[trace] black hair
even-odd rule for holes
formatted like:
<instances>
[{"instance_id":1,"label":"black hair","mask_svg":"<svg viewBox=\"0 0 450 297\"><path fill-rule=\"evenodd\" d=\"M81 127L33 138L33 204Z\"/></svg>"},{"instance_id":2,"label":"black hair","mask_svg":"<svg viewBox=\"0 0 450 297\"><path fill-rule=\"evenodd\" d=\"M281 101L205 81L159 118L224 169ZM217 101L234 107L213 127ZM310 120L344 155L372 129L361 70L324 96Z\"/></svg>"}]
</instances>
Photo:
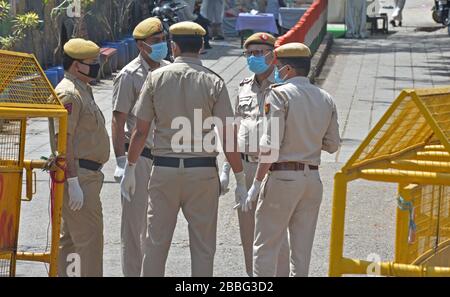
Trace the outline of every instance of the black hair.
<instances>
[{"instance_id":1,"label":"black hair","mask_svg":"<svg viewBox=\"0 0 450 297\"><path fill-rule=\"evenodd\" d=\"M297 74L303 76L308 76L311 66L311 58L309 57L302 57L296 58L292 57L294 58L278 58L281 64L285 65L289 65L290 67L294 68Z\"/></svg>"},{"instance_id":2,"label":"black hair","mask_svg":"<svg viewBox=\"0 0 450 297\"><path fill-rule=\"evenodd\" d=\"M203 45L203 37L199 36L185 36L176 35L172 36L172 41L176 43L179 47L181 51L181 53L193 53L198 54L201 49Z\"/></svg>"},{"instance_id":3,"label":"black hair","mask_svg":"<svg viewBox=\"0 0 450 297\"><path fill-rule=\"evenodd\" d=\"M63 56L63 60L62 58L63 63L63 67L65 71L68 71L72 65L75 60L76 59L71 58L71 57L64 53Z\"/></svg>"}]
</instances>

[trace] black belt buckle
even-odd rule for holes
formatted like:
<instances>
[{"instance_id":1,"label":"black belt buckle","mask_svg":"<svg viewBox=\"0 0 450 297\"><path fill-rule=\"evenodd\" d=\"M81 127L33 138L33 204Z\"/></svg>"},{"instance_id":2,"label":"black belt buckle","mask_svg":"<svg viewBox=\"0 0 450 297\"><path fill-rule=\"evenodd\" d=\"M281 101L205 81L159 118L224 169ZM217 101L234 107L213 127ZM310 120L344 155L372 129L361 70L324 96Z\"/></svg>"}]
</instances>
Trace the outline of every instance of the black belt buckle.
<instances>
[{"instance_id":1,"label":"black belt buckle","mask_svg":"<svg viewBox=\"0 0 450 297\"><path fill-rule=\"evenodd\" d=\"M92 160L79 159L79 166L82 168L93 171L98 171L102 169L103 165L97 162L91 161Z\"/></svg>"},{"instance_id":2,"label":"black belt buckle","mask_svg":"<svg viewBox=\"0 0 450 297\"><path fill-rule=\"evenodd\" d=\"M189 168L210 167L217 167L216 157L204 157L186 158L164 157L159 157L155 156L153 165L155 166L164 167L179 168L182 160L183 160L184 168Z\"/></svg>"}]
</instances>

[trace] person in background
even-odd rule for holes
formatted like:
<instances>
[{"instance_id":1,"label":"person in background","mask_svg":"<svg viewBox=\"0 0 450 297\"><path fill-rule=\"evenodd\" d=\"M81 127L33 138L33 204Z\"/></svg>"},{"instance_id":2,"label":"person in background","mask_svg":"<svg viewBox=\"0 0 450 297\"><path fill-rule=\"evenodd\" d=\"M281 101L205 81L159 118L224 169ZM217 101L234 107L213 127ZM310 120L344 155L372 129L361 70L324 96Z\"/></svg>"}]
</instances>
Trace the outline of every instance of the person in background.
<instances>
[{"instance_id":1,"label":"person in background","mask_svg":"<svg viewBox=\"0 0 450 297\"><path fill-rule=\"evenodd\" d=\"M182 9L180 9L177 13L179 21L194 21L197 17L194 13L196 1L194 0L179 0L177 1L180 5L181 6L186 6Z\"/></svg>"},{"instance_id":2,"label":"person in background","mask_svg":"<svg viewBox=\"0 0 450 297\"><path fill-rule=\"evenodd\" d=\"M211 27L210 36L213 40L224 40L224 36L222 26L224 15L224 9L225 5L224 0L202 0L200 11L203 16L211 22L210 27Z\"/></svg>"},{"instance_id":3,"label":"person in background","mask_svg":"<svg viewBox=\"0 0 450 297\"><path fill-rule=\"evenodd\" d=\"M200 10L201 8L201 0L197 0L195 1L194 10L194 14L198 17L193 21L196 23L203 27L203 28L206 32L206 35L203 37L204 41L204 49L211 49L212 47L209 42L210 38L209 26L211 25L211 21L201 14Z\"/></svg>"},{"instance_id":4,"label":"person in background","mask_svg":"<svg viewBox=\"0 0 450 297\"><path fill-rule=\"evenodd\" d=\"M398 22L398 26L402 27L402 14L405 4L406 0L394 0L394 10L392 16L391 24L394 28L395 27L397 26L396 21Z\"/></svg>"},{"instance_id":5,"label":"person in background","mask_svg":"<svg viewBox=\"0 0 450 297\"><path fill-rule=\"evenodd\" d=\"M367 12L367 2L359 0L348 0L346 3L346 9L345 22L347 27L346 38L366 38L367 36L366 26Z\"/></svg>"},{"instance_id":6,"label":"person in background","mask_svg":"<svg viewBox=\"0 0 450 297\"><path fill-rule=\"evenodd\" d=\"M266 11L267 1L265 0L257 0L258 11L264 13Z\"/></svg>"},{"instance_id":7,"label":"person in background","mask_svg":"<svg viewBox=\"0 0 450 297\"><path fill-rule=\"evenodd\" d=\"M204 38L204 47L201 52L202 55L207 52L203 50L212 48L209 42L208 27L210 25L210 21L204 17L200 13L200 8L198 2L195 0L179 0L180 5L186 6L186 7L178 11L178 17L180 21L192 21L198 24L203 27L207 33Z\"/></svg>"},{"instance_id":8,"label":"person in background","mask_svg":"<svg viewBox=\"0 0 450 297\"><path fill-rule=\"evenodd\" d=\"M266 0L267 4L266 5L265 12L273 14L277 24L277 26L280 30L279 21L279 11L280 7L286 7L284 0Z\"/></svg>"},{"instance_id":9,"label":"person in background","mask_svg":"<svg viewBox=\"0 0 450 297\"><path fill-rule=\"evenodd\" d=\"M237 3L237 5L240 10L241 11L248 12L254 9L258 9L257 8L255 1L256 0L238 0Z\"/></svg>"}]
</instances>

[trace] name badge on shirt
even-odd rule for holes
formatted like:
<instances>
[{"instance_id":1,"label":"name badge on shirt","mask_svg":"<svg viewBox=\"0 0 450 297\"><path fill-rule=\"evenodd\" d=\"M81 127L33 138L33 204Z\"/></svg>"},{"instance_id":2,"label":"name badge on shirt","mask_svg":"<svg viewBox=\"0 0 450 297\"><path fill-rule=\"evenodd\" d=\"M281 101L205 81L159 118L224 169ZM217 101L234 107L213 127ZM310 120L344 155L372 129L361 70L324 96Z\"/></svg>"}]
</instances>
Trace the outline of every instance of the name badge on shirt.
<instances>
[{"instance_id":1,"label":"name badge on shirt","mask_svg":"<svg viewBox=\"0 0 450 297\"><path fill-rule=\"evenodd\" d=\"M70 114L71 116L72 110L72 105L73 107L72 103L67 103L69 104L65 104L64 107L67 111L69 116Z\"/></svg>"},{"instance_id":2,"label":"name badge on shirt","mask_svg":"<svg viewBox=\"0 0 450 297\"><path fill-rule=\"evenodd\" d=\"M266 103L264 107L264 110L266 115L270 113L270 103Z\"/></svg>"}]
</instances>

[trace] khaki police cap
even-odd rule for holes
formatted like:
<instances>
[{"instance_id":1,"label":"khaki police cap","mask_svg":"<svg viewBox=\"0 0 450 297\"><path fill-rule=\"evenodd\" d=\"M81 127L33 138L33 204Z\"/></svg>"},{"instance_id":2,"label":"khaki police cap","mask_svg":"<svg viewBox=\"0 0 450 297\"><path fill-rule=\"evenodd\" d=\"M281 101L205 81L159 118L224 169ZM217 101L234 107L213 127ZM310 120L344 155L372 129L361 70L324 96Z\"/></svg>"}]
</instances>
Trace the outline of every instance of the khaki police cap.
<instances>
[{"instance_id":1,"label":"khaki police cap","mask_svg":"<svg viewBox=\"0 0 450 297\"><path fill-rule=\"evenodd\" d=\"M292 43L288 43L281 46L275 49L275 54L277 58L300 58L311 57L311 52L308 46L305 45L301 43L294 42Z\"/></svg>"},{"instance_id":2,"label":"khaki police cap","mask_svg":"<svg viewBox=\"0 0 450 297\"><path fill-rule=\"evenodd\" d=\"M154 17L150 17L143 21L138 24L135 28L133 32L133 37L138 40L145 39L155 34L163 32L163 29L161 21L158 18Z\"/></svg>"},{"instance_id":3,"label":"khaki police cap","mask_svg":"<svg viewBox=\"0 0 450 297\"><path fill-rule=\"evenodd\" d=\"M244 48L247 48L249 45L254 44L261 44L268 45L273 47L275 45L276 39L273 35L267 33L259 32L261 33L256 33L247 38L247 39L244 44Z\"/></svg>"},{"instance_id":4,"label":"khaki police cap","mask_svg":"<svg viewBox=\"0 0 450 297\"><path fill-rule=\"evenodd\" d=\"M206 35L206 31L199 25L193 22L187 21L183 21L185 22L180 22L173 25L169 28L170 33L175 36L179 35L186 36L202 36Z\"/></svg>"},{"instance_id":5,"label":"khaki police cap","mask_svg":"<svg viewBox=\"0 0 450 297\"><path fill-rule=\"evenodd\" d=\"M100 52L100 49L94 42L87 40L79 38L75 38L69 40L64 46L64 53L73 59L79 60L92 59L97 58Z\"/></svg>"}]
</instances>

